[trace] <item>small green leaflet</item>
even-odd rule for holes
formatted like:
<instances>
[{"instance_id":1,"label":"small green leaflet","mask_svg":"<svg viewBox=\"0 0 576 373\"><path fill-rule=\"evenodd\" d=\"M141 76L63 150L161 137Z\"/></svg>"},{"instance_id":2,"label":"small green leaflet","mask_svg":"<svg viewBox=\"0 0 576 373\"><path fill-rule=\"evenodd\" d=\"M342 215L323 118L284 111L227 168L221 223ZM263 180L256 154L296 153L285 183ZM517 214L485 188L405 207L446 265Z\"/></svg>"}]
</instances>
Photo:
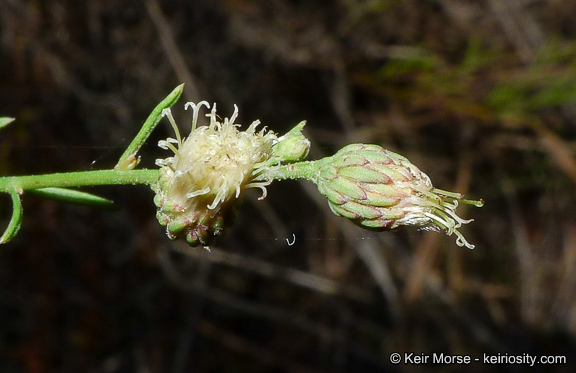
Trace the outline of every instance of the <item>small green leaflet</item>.
<instances>
[{"instance_id":1,"label":"small green leaflet","mask_svg":"<svg viewBox=\"0 0 576 373\"><path fill-rule=\"evenodd\" d=\"M107 199L92 194L71 189L49 187L51 188L46 188L27 190L26 193L53 200L87 206L94 207L98 207L106 209L111 209L115 207L114 203Z\"/></svg>"},{"instance_id":2,"label":"small green leaflet","mask_svg":"<svg viewBox=\"0 0 576 373\"><path fill-rule=\"evenodd\" d=\"M15 120L15 118L5 117L0 117L0 129L6 126L11 123Z\"/></svg>"}]
</instances>

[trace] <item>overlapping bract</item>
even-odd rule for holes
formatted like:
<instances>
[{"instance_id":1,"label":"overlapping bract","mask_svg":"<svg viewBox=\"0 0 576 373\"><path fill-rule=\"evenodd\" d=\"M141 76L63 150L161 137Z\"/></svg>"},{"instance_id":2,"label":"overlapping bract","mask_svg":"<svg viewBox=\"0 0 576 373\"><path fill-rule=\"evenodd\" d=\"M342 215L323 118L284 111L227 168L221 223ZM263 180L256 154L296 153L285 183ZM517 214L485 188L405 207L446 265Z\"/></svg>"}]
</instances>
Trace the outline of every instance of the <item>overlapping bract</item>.
<instances>
[{"instance_id":1,"label":"overlapping bract","mask_svg":"<svg viewBox=\"0 0 576 373\"><path fill-rule=\"evenodd\" d=\"M457 230L461 225L472 221L462 219L456 215L455 210L458 205L457 200L462 197L456 193L445 192L434 188L428 176L421 171L404 157L375 145L352 144L343 148L331 157L320 160L316 163L317 172L313 181L317 184L320 193L327 197L330 208L335 214L349 219L356 224L365 228L377 230L395 229L401 226L416 226L424 229L445 230L447 234L456 234L458 245L473 248Z\"/></svg>"}]
</instances>

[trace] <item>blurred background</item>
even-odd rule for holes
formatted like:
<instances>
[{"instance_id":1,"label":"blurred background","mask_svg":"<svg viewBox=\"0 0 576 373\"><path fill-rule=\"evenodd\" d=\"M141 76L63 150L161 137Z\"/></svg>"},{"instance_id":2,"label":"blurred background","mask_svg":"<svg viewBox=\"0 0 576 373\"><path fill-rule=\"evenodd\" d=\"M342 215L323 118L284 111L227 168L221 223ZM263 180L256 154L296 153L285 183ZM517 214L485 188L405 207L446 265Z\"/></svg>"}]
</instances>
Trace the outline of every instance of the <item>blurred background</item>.
<instances>
[{"instance_id":1,"label":"blurred background","mask_svg":"<svg viewBox=\"0 0 576 373\"><path fill-rule=\"evenodd\" d=\"M177 85L186 82L185 95L173 111L185 134L191 115L182 111L185 100L217 102L220 116L230 116L235 103L241 108L238 122L248 125L257 118L276 133L283 133L302 120L307 120L306 133L313 142L311 158L321 158L352 142L375 143L404 155L430 176L435 186L486 200L484 208L461 207L459 214L476 220L461 230L476 249L457 248L454 237L408 229L374 234L332 215L312 183L292 181L272 184L264 201L257 201L258 191L247 193L235 226L208 251L169 241L154 218L153 192L146 186L86 188L116 201L119 211L109 212L25 197L23 227L16 239L0 248L0 372L397 372L463 371L458 365L391 365L391 352L444 353L481 358L486 354L567 356L568 363L536 367L542 371L573 372L576 365L576 2L557 0L306 0L135 1L4 0L0 2L0 115L18 118L0 133L0 176L111 168L155 105ZM142 168L169 154L157 147L157 140L173 135L168 123L162 122L142 151ZM465 371L523 372L525 365L472 363ZM11 210L9 197L0 196L0 224L7 225Z\"/></svg>"}]
</instances>

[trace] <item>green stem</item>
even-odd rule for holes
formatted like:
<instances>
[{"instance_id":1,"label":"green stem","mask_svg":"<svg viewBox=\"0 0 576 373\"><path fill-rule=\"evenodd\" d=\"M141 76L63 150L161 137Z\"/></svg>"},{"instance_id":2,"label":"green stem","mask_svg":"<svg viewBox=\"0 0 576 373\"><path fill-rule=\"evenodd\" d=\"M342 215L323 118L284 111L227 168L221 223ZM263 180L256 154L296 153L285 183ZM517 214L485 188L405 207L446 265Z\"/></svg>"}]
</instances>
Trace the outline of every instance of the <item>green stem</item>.
<instances>
[{"instance_id":1,"label":"green stem","mask_svg":"<svg viewBox=\"0 0 576 373\"><path fill-rule=\"evenodd\" d=\"M56 187L61 188L100 185L153 184L157 181L159 174L159 170L140 169L142 170L105 170L74 172L10 177L0 177L0 192L9 193L13 190L20 192L22 191L41 188Z\"/></svg>"},{"instance_id":2,"label":"green stem","mask_svg":"<svg viewBox=\"0 0 576 373\"><path fill-rule=\"evenodd\" d=\"M8 226L5 231L0 238L0 244L3 244L9 241L16 235L20 228L22 220L23 211L22 206L19 195L15 190L10 190L9 193L11 195L13 207L13 211L11 219Z\"/></svg>"},{"instance_id":3,"label":"green stem","mask_svg":"<svg viewBox=\"0 0 576 373\"><path fill-rule=\"evenodd\" d=\"M319 167L319 162L322 162L329 158L325 158L320 160L300 162L285 165L275 166L271 166L267 171L262 173L255 178L254 181L266 181L270 179L277 180L296 179L303 178L314 182L316 178L316 174Z\"/></svg>"}]
</instances>

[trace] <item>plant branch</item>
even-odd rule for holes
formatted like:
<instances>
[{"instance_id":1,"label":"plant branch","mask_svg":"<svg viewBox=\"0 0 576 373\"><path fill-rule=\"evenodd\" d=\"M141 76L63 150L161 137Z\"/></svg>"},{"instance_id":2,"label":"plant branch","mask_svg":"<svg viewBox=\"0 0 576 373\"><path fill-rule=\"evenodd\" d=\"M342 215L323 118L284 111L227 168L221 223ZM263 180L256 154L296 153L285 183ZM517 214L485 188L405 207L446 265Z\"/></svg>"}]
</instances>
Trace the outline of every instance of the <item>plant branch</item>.
<instances>
[{"instance_id":1,"label":"plant branch","mask_svg":"<svg viewBox=\"0 0 576 373\"><path fill-rule=\"evenodd\" d=\"M270 166L266 172L262 172L254 178L254 181L280 180L295 179L303 178L312 181L316 179L315 175L317 171L318 163L327 160L329 157L315 161L307 161L275 166Z\"/></svg>"},{"instance_id":2,"label":"plant branch","mask_svg":"<svg viewBox=\"0 0 576 373\"><path fill-rule=\"evenodd\" d=\"M54 187L62 188L73 187L102 185L151 184L157 181L159 170L141 169L143 170L105 170L74 172L36 175L0 177L0 192L9 193L15 189L19 194L26 190Z\"/></svg>"},{"instance_id":3,"label":"plant branch","mask_svg":"<svg viewBox=\"0 0 576 373\"><path fill-rule=\"evenodd\" d=\"M8 191L12 198L13 210L12 216L8 226L5 231L0 238L0 244L6 243L12 239L16 235L20 228L22 220L23 210L19 195L16 191L13 189Z\"/></svg>"}]
</instances>

